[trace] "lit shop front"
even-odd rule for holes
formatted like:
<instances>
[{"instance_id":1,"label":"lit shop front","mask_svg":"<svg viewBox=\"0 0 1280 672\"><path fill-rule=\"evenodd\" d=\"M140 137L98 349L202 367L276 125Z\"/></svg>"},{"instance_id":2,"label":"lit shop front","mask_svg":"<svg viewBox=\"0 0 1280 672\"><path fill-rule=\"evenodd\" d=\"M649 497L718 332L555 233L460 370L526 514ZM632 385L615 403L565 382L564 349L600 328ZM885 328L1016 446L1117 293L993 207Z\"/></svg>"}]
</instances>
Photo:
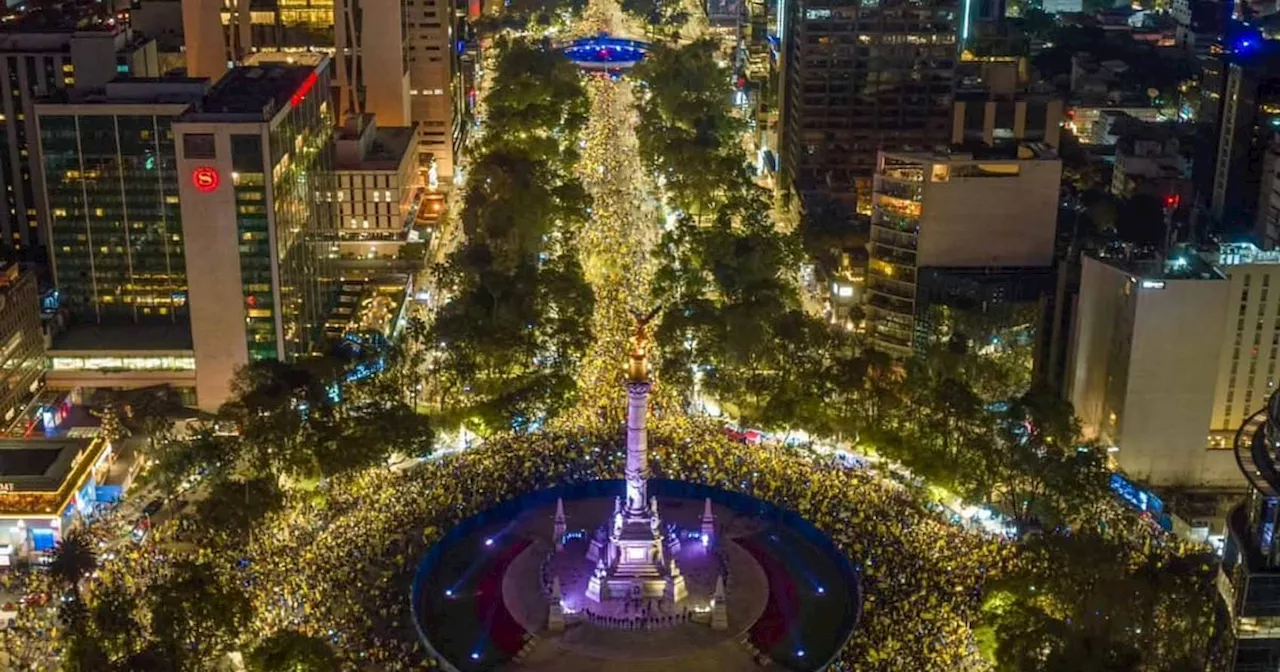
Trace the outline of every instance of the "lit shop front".
<instances>
[{"instance_id":1,"label":"lit shop front","mask_svg":"<svg viewBox=\"0 0 1280 672\"><path fill-rule=\"evenodd\" d=\"M39 560L51 551L65 532L93 514L95 506L104 501L114 501L119 495L113 488L100 488L114 457L110 444L104 438L88 439L20 440L0 440L0 567L9 566L21 559Z\"/></svg>"}]
</instances>

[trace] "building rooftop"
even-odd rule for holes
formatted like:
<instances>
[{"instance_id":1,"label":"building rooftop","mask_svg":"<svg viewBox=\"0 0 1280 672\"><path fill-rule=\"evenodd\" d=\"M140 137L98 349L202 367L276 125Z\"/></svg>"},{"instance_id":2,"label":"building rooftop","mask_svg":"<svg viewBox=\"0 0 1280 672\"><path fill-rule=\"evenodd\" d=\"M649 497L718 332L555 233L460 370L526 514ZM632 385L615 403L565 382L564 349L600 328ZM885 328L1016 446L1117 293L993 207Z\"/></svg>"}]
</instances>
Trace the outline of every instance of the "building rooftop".
<instances>
[{"instance_id":1,"label":"building rooftop","mask_svg":"<svg viewBox=\"0 0 1280 672\"><path fill-rule=\"evenodd\" d=\"M979 143L953 146L944 150L928 152L883 152L886 156L913 161L938 163L945 162L994 161L1059 160L1059 156L1052 146L1037 142L1025 142L1012 145L1001 145L990 146Z\"/></svg>"},{"instance_id":2,"label":"building rooftop","mask_svg":"<svg viewBox=\"0 0 1280 672\"><path fill-rule=\"evenodd\" d=\"M84 5L80 8L66 5L43 8L29 2L27 7L13 7L14 3L10 3L10 12L5 15L0 26L0 31L7 33L21 32L26 33L42 32L51 33L70 33L80 31L99 31L110 32L117 28L115 22L98 11L98 5Z\"/></svg>"},{"instance_id":3,"label":"building rooftop","mask_svg":"<svg viewBox=\"0 0 1280 672\"><path fill-rule=\"evenodd\" d=\"M1204 259L1196 250L1180 247L1173 253L1163 258L1150 252L1142 254L1134 253L1098 254L1092 255L1101 262L1129 274L1135 278L1145 281L1161 282L1167 280L1225 280L1226 276L1212 264Z\"/></svg>"},{"instance_id":4,"label":"building rooftop","mask_svg":"<svg viewBox=\"0 0 1280 672\"><path fill-rule=\"evenodd\" d=\"M274 118L278 111L300 100L310 92L317 80L317 67L324 59L324 55L310 55L256 54L257 58L227 72L210 91L201 110L192 110L183 118L193 121L218 121L227 120L250 121L266 121ZM276 55L281 60L272 60L264 56Z\"/></svg>"},{"instance_id":5,"label":"building rooftop","mask_svg":"<svg viewBox=\"0 0 1280 672\"><path fill-rule=\"evenodd\" d=\"M104 90L77 88L57 89L36 101L37 105L42 104L64 105L69 104L192 104L201 101L211 88L209 78L196 78L178 75L159 77L119 77L107 83Z\"/></svg>"},{"instance_id":6,"label":"building rooftop","mask_svg":"<svg viewBox=\"0 0 1280 672\"><path fill-rule=\"evenodd\" d=\"M100 40L109 39L114 41L118 50L132 46L136 47L144 44L150 39L125 27L103 24L88 24L83 26L30 23L26 20L0 24L0 52L36 53L43 52L67 53L73 40Z\"/></svg>"},{"instance_id":7,"label":"building rooftop","mask_svg":"<svg viewBox=\"0 0 1280 672\"><path fill-rule=\"evenodd\" d=\"M194 348L189 324L126 324L76 324L54 338L49 354L54 355L67 352L101 352L176 351L189 352Z\"/></svg>"},{"instance_id":8,"label":"building rooftop","mask_svg":"<svg viewBox=\"0 0 1280 672\"><path fill-rule=\"evenodd\" d=\"M91 453L100 453L103 444L89 439L0 439L0 482L12 484L13 493L51 493L59 491L71 475L82 467L87 468L98 456ZM5 499L0 495L0 511L7 511Z\"/></svg>"},{"instance_id":9,"label":"building rooftop","mask_svg":"<svg viewBox=\"0 0 1280 672\"><path fill-rule=\"evenodd\" d=\"M359 151L345 152L339 149L334 158L333 169L341 171L397 170L412 146L417 133L415 126L399 127L377 127L372 130L371 137L362 142L360 131L349 124L339 129L336 133L337 143L360 143Z\"/></svg>"}]
</instances>

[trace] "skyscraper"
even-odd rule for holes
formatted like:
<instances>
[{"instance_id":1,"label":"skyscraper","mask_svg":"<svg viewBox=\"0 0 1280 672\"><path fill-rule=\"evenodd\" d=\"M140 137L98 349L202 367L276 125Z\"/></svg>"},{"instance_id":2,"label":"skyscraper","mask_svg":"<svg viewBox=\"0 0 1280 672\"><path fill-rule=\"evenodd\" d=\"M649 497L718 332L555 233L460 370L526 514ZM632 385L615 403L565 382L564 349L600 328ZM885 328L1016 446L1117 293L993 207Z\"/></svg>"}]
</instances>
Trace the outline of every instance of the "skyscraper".
<instances>
[{"instance_id":1,"label":"skyscraper","mask_svg":"<svg viewBox=\"0 0 1280 672\"><path fill-rule=\"evenodd\" d=\"M462 83L459 44L462 36L458 33L453 0L405 0L409 57L411 120L419 125L422 145L422 159L427 166L432 166L439 180L449 180L453 175L457 152L461 149L464 136L463 112L466 98ZM394 122L379 115L379 122L390 125Z\"/></svg>"},{"instance_id":2,"label":"skyscraper","mask_svg":"<svg viewBox=\"0 0 1280 672\"><path fill-rule=\"evenodd\" d=\"M1280 372L1280 252L1259 250L1251 244L1221 244L1215 254L1179 248L1163 259L1085 257L1069 355L1067 393L1080 419L1084 435L1105 442L1126 474L1152 485L1188 489L1239 489L1243 484L1231 452L1237 429L1276 391Z\"/></svg>"},{"instance_id":3,"label":"skyscraper","mask_svg":"<svg viewBox=\"0 0 1280 672\"><path fill-rule=\"evenodd\" d=\"M927 150L949 143L952 135L953 73L957 56L955 3L948 1L922 4L900 0L846 4L820 0L783 0L779 13L782 62L779 163L780 183L785 191L798 193L823 192L869 212L871 180L878 150Z\"/></svg>"},{"instance_id":4,"label":"skyscraper","mask_svg":"<svg viewBox=\"0 0 1280 672\"><path fill-rule=\"evenodd\" d=\"M334 108L327 55L295 55L293 64L260 56L228 72L205 100L201 109L189 111L174 123L181 206L197 373L197 397L201 408L215 408L230 395L229 385L235 368L254 360L273 358L290 360L318 349L328 298L322 241L334 223L329 204L323 197L329 177Z\"/></svg>"},{"instance_id":5,"label":"skyscraper","mask_svg":"<svg viewBox=\"0 0 1280 672\"><path fill-rule=\"evenodd\" d=\"M221 3L205 0L182 0L183 45L186 58L187 74L192 77L206 77L216 82L227 70L229 58L228 46L221 20Z\"/></svg>"},{"instance_id":6,"label":"skyscraper","mask_svg":"<svg viewBox=\"0 0 1280 672\"><path fill-rule=\"evenodd\" d=\"M406 47L405 5L399 0L338 0L336 35L336 70L338 83L341 88L340 114L365 113L376 115L379 123L386 127L404 127L410 125L410 96L409 53Z\"/></svg>"},{"instance_id":7,"label":"skyscraper","mask_svg":"<svg viewBox=\"0 0 1280 672\"><path fill-rule=\"evenodd\" d=\"M1214 221L1227 231L1244 232L1251 231L1257 221L1264 159L1273 138L1280 127L1280 77L1280 47L1268 41L1255 45L1244 39L1233 52L1206 58L1201 87L1202 100L1200 110L1202 125L1212 129L1207 146L1198 153L1194 168L1200 199Z\"/></svg>"},{"instance_id":8,"label":"skyscraper","mask_svg":"<svg viewBox=\"0 0 1280 672\"><path fill-rule=\"evenodd\" d=\"M37 297L36 279L33 273L14 264L0 264L0 353L0 415L6 423L12 421L23 409L24 403L39 390L45 366L45 350Z\"/></svg>"},{"instance_id":9,"label":"skyscraper","mask_svg":"<svg viewBox=\"0 0 1280 672\"><path fill-rule=\"evenodd\" d=\"M49 213L49 256L54 282L73 321L103 324L153 322L185 323L187 318L187 292L173 121L203 98L209 87L208 79L147 79L114 80L102 90L71 89L38 101L34 108L43 168L43 203Z\"/></svg>"},{"instance_id":10,"label":"skyscraper","mask_svg":"<svg viewBox=\"0 0 1280 672\"><path fill-rule=\"evenodd\" d=\"M35 98L75 86L89 88L100 87L120 75L145 77L158 75L155 42L123 28L102 26L87 31L76 27L52 28L44 24L33 25L20 21L6 27L6 32L0 34L0 79L8 84L0 93L0 178L4 188L5 206L0 208L0 246L25 253L43 241L42 185L36 183L40 172L36 147L37 128L30 107Z\"/></svg>"}]
</instances>

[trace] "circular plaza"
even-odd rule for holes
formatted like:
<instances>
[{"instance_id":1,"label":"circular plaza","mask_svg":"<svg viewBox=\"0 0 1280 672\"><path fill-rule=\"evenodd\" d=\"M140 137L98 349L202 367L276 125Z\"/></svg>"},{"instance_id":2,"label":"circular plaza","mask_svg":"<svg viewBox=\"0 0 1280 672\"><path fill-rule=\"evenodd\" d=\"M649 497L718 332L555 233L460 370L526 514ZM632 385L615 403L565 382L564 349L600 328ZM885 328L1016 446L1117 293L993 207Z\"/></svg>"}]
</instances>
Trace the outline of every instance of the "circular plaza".
<instances>
[{"instance_id":1,"label":"circular plaza","mask_svg":"<svg viewBox=\"0 0 1280 672\"><path fill-rule=\"evenodd\" d=\"M591 552L608 544L608 521L626 482L619 480L594 481L538 491L507 501L462 522L439 540L422 561L412 587L412 611L422 641L436 656L459 670L505 669L638 672L676 667L689 670L749 670L767 661L786 670L820 670L840 651L857 622L860 600L854 568L824 535L801 518L753 497L685 482L657 479L647 483L662 515L662 536L669 563L673 560L685 595L677 601L670 592L593 596L591 586L600 559Z\"/></svg>"}]
</instances>

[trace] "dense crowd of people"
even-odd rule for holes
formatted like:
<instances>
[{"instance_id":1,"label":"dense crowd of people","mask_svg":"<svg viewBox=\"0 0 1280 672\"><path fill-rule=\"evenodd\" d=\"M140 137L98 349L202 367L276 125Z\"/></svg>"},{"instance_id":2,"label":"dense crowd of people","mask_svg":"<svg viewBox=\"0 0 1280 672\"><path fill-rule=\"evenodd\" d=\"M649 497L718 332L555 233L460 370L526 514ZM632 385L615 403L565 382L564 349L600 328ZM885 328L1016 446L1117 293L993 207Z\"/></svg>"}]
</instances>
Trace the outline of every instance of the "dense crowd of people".
<instances>
[{"instance_id":1,"label":"dense crowd of people","mask_svg":"<svg viewBox=\"0 0 1280 672\"><path fill-rule=\"evenodd\" d=\"M326 484L323 497L299 498L283 513L272 517L255 537L248 553L258 611L255 631L262 635L286 627L331 638L353 666L372 662L370 669L413 669L426 663L411 622L407 597L412 574L425 550L456 522L519 494L568 482L620 477L624 455L621 426L575 426L499 441L404 472L373 470ZM840 660L845 669L925 669L941 663L958 670L975 663L977 653L968 624L980 602L983 583L1015 560L1014 548L1006 542L969 533L927 509L910 491L869 472L846 469L832 461L814 460L786 448L736 443L723 435L715 424L677 416L656 418L650 433L653 476L692 481L749 494L797 511L827 532L858 566L863 580L863 614L855 634Z\"/></svg>"}]
</instances>

